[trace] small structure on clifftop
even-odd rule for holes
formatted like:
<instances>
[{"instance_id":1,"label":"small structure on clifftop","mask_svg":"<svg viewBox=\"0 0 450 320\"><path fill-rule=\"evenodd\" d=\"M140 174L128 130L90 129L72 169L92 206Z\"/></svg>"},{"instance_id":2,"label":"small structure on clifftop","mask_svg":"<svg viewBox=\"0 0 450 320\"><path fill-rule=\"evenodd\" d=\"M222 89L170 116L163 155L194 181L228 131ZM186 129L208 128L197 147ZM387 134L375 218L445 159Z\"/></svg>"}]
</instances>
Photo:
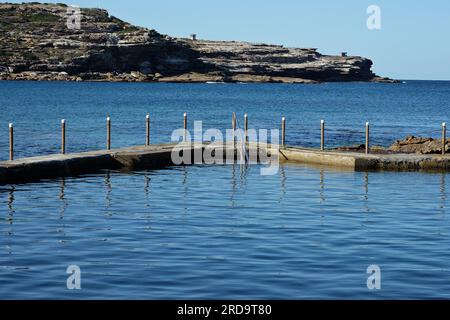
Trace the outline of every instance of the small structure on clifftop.
<instances>
[{"instance_id":1,"label":"small structure on clifftop","mask_svg":"<svg viewBox=\"0 0 450 320\"><path fill-rule=\"evenodd\" d=\"M341 52L341 57L347 57L348 55L348 53L346 52Z\"/></svg>"},{"instance_id":2,"label":"small structure on clifftop","mask_svg":"<svg viewBox=\"0 0 450 320\"><path fill-rule=\"evenodd\" d=\"M389 79L376 76L371 69L373 63L370 59L353 55L349 59L341 57L341 51L331 55L322 54L315 48L292 48L275 45L235 41L208 41L194 32L188 33L181 39L168 36L149 29L138 27L111 16L104 10L83 10L83 28L77 31L75 37L72 30L68 30L65 19L60 18L67 15L67 6L60 4L7 4L0 2L0 80L122 81L157 82L260 82L307 83L345 81L357 81L396 82ZM17 42L16 39L26 39L26 43ZM201 30L196 27L191 27L194 31ZM58 72L67 72L63 77Z\"/></svg>"}]
</instances>

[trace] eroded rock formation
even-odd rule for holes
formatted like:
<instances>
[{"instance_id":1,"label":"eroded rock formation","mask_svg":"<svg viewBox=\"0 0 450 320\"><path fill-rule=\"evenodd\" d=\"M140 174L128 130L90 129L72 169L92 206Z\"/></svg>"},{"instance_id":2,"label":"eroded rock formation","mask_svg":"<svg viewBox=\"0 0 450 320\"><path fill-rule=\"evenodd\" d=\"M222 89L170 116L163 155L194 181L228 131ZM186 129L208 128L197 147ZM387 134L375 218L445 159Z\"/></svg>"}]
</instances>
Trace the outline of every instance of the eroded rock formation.
<instances>
[{"instance_id":1,"label":"eroded rock formation","mask_svg":"<svg viewBox=\"0 0 450 320\"><path fill-rule=\"evenodd\" d=\"M442 139L434 139L430 137L425 138L421 137L409 136L404 139L396 141L395 143L390 146L388 150L395 153L407 153L430 154L442 154ZM445 147L446 153L450 152L450 140L447 139Z\"/></svg>"},{"instance_id":2,"label":"eroded rock formation","mask_svg":"<svg viewBox=\"0 0 450 320\"><path fill-rule=\"evenodd\" d=\"M0 79L37 80L112 81L214 82L269 82L310 83L326 81L376 81L389 82L393 80L378 77L371 71L372 61L366 58L351 56L329 56L320 54L316 49L285 48L281 46L240 42L208 41L173 38L148 29L134 26L108 14L107 10L97 9L81 9L81 29L71 29L67 27L68 7L61 4L47 4L29 3L27 4L0 4Z\"/></svg>"}]
</instances>

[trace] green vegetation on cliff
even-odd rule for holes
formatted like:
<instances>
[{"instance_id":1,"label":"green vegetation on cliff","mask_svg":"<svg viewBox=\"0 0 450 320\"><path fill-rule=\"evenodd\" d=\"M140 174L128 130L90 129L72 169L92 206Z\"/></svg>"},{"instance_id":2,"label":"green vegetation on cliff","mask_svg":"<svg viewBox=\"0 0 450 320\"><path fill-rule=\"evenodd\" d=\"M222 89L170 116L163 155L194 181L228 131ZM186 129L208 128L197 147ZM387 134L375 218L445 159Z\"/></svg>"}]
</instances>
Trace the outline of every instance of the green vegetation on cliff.
<instances>
[{"instance_id":1,"label":"green vegetation on cliff","mask_svg":"<svg viewBox=\"0 0 450 320\"><path fill-rule=\"evenodd\" d=\"M240 42L210 41L183 39L162 35L155 31L135 26L109 15L104 9L81 8L81 29L67 28L68 6L61 4L43 4L37 3L15 4L2 3L0 7L0 79L136 81L159 81L192 82L217 81L276 82L308 83L322 81L371 81L384 80L371 73L372 60L361 57L324 56L314 49L286 48L281 46Z\"/></svg>"}]
</instances>

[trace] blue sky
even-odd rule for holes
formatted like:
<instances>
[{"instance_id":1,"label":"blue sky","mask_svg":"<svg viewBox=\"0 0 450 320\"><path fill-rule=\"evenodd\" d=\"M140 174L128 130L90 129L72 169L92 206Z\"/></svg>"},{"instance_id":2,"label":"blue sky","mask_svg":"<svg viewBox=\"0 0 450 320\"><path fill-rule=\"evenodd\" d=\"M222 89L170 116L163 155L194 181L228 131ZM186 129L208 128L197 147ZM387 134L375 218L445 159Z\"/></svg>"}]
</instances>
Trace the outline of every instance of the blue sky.
<instances>
[{"instance_id":1,"label":"blue sky","mask_svg":"<svg viewBox=\"0 0 450 320\"><path fill-rule=\"evenodd\" d=\"M62 2L83 7L105 7L111 14L134 24L155 29L161 33L185 37L192 33L197 33L201 39L228 40L238 40L279 44L292 47L317 47L321 53L332 54L347 51L353 55L359 55L371 58L374 62L373 70L379 75L402 79L425 79L450 80L450 0L411 1L401 0L323 0L309 1L293 0L230 0L226 1L200 0L173 0L159 1L131 0L127 1L113 0L77 0L69 1L60 0L52 2ZM381 8L382 30L368 30L366 26L367 15L366 9L371 4L377 5Z\"/></svg>"}]
</instances>

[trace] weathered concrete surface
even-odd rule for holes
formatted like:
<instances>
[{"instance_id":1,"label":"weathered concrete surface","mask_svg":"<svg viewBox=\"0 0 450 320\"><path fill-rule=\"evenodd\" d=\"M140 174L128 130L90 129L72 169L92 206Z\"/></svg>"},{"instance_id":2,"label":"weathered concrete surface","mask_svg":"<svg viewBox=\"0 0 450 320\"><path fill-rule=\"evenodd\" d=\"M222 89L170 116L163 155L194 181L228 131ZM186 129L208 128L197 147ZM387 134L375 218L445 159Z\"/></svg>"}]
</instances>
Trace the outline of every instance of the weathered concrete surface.
<instances>
[{"instance_id":1,"label":"weathered concrete surface","mask_svg":"<svg viewBox=\"0 0 450 320\"><path fill-rule=\"evenodd\" d=\"M427 155L405 154L391 154L387 155L355 155L355 170L363 171L364 170L375 170L398 171L450 171L450 155L443 156L441 155Z\"/></svg>"},{"instance_id":2,"label":"weathered concrete surface","mask_svg":"<svg viewBox=\"0 0 450 320\"><path fill-rule=\"evenodd\" d=\"M346 167L355 168L355 156L350 153L338 152L323 152L316 150L312 149L300 148L281 148L280 151L280 161L290 161L304 163L309 163L325 165L339 167Z\"/></svg>"},{"instance_id":3,"label":"weathered concrete surface","mask_svg":"<svg viewBox=\"0 0 450 320\"><path fill-rule=\"evenodd\" d=\"M51 155L7 161L0 163L0 183L24 182L46 178L51 178L65 176L75 176L81 174L97 172L103 170L128 170L144 168L160 168L172 165L171 156L173 145L154 145L152 146L142 146L111 150L106 150L60 155Z\"/></svg>"},{"instance_id":4,"label":"weathered concrete surface","mask_svg":"<svg viewBox=\"0 0 450 320\"><path fill-rule=\"evenodd\" d=\"M165 167L179 165L172 162L172 153L176 152L179 154L185 152L190 152L190 156L186 157L191 165L197 160L194 158L197 150L202 154L204 149L208 146L207 142L200 146L192 144L179 144L175 150L175 144L166 144L146 146L137 146L118 149L94 151L69 154L63 155L59 154L27 158L10 161L0 162L0 184L28 182L43 179L67 176L76 176L82 174L93 173L105 170L120 170L125 171L151 169L159 169ZM223 159L230 156L229 150L233 160L237 158L237 152L233 151L232 144L220 145L211 149L223 148ZM199 161L203 161L202 156Z\"/></svg>"},{"instance_id":5,"label":"weathered concrete surface","mask_svg":"<svg viewBox=\"0 0 450 320\"><path fill-rule=\"evenodd\" d=\"M62 155L52 155L0 162L0 184L26 182L42 179L93 173L105 170L131 170L156 169L174 165L172 158L172 153L174 149L174 144L166 144L162 145L140 146L111 150L105 150ZM323 165L361 171L371 170L410 171L450 171L450 155L386 154L364 154L352 152L324 151L302 148L288 147L279 149L279 161ZM195 150L202 151L212 145L205 144L201 146L186 144L177 149L177 153L191 151L190 165L194 161ZM228 157L231 150L232 160L239 159L239 154L233 151L232 144L215 146L212 148L223 148L223 156ZM259 149L266 150L271 154L278 152L277 146L249 144L249 148L254 151Z\"/></svg>"},{"instance_id":6,"label":"weathered concrete surface","mask_svg":"<svg viewBox=\"0 0 450 320\"><path fill-rule=\"evenodd\" d=\"M365 154L354 152L330 151L322 151L314 149L298 148L282 148L280 151L280 161L291 161L303 163L310 163L338 167L344 167L359 171L370 170L408 171L422 171L426 170L431 171L450 171L450 155L430 155L408 154Z\"/></svg>"}]
</instances>

